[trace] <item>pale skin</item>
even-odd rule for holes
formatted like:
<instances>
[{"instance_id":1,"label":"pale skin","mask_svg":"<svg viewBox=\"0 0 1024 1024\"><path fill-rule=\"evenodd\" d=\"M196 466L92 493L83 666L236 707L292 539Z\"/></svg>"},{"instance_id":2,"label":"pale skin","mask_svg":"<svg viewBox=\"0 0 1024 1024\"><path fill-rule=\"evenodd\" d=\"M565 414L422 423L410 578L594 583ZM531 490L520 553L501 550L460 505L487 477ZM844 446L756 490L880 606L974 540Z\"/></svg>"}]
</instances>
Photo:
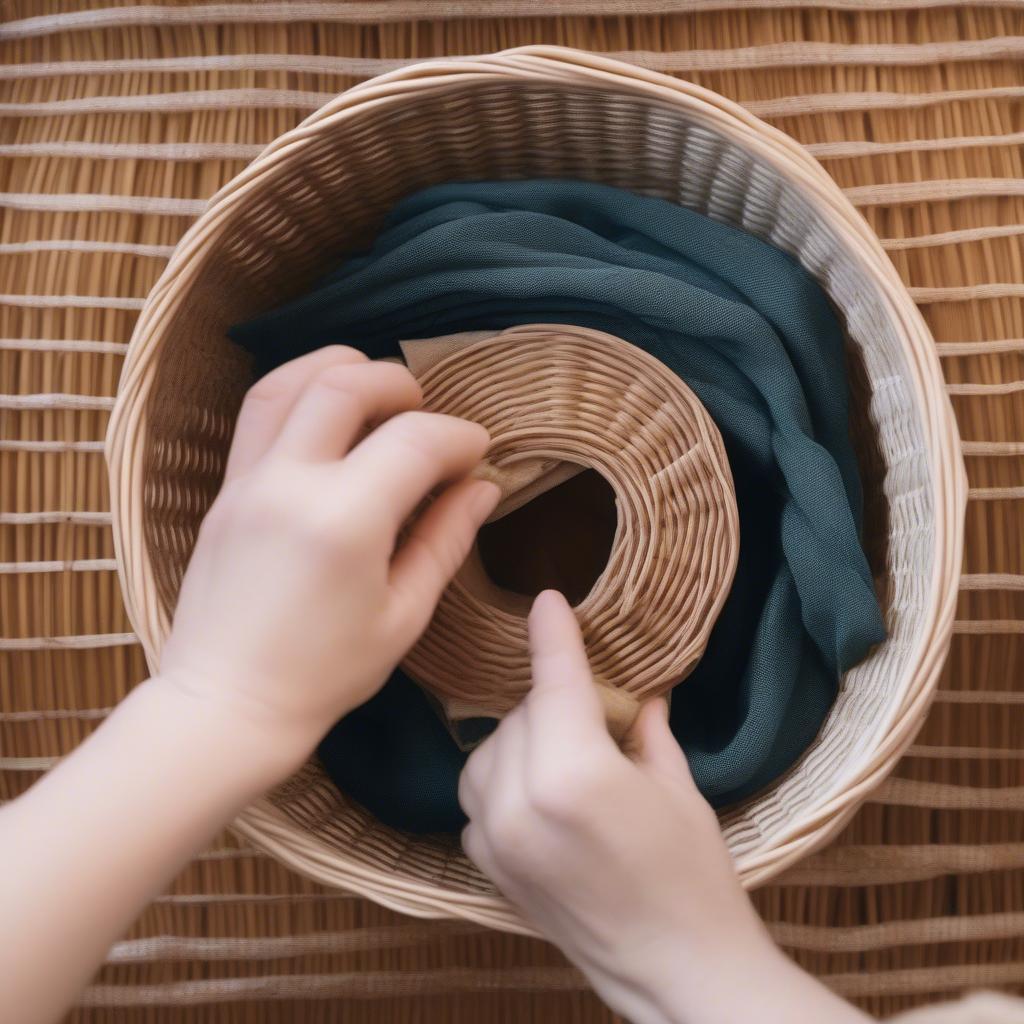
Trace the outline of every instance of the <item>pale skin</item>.
<instances>
[{"instance_id":1,"label":"pale skin","mask_svg":"<svg viewBox=\"0 0 1024 1024\"><path fill-rule=\"evenodd\" d=\"M21 797L0 810L0 1006L20 1024L57 1022L140 910L242 808L302 765L331 724L374 694L422 631L499 495L494 485L469 478L489 443L481 426L418 410L422 394L408 370L332 346L283 366L254 387L242 407L222 491L201 528L158 674L136 688L97 731ZM712 1024L739 1020L848 1022L867 1019L789 963L772 944L736 878L712 813L695 788L659 701L645 706L622 753L606 731L575 617L560 594L545 592L529 617L534 684L531 694L469 759L459 793L470 822L462 838L467 853L534 925L580 967L606 1003L638 1024ZM435 496L408 531L402 528L428 495Z\"/></svg>"}]
</instances>

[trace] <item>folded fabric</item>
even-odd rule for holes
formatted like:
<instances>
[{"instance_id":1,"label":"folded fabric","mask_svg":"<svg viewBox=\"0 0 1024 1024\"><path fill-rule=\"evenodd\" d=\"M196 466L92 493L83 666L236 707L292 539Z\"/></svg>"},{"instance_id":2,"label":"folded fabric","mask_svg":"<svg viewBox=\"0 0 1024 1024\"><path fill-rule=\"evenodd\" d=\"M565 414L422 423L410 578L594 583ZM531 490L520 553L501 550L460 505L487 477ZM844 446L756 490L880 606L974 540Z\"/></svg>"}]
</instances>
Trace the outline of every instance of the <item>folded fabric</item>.
<instances>
[{"instance_id":1,"label":"folded fabric","mask_svg":"<svg viewBox=\"0 0 1024 1024\"><path fill-rule=\"evenodd\" d=\"M791 257L760 239L668 202L590 183L537 180L446 184L426 189L397 204L369 252L344 262L306 296L231 330L231 336L255 355L260 372L319 347L344 340L375 358L399 355L399 340L541 322L574 324L614 334L647 351L688 382L722 433L732 472L740 518L740 552L735 581L700 664L673 693L671 723L702 792L717 807L748 797L784 773L811 743L834 700L839 677L884 638L884 626L860 538L860 481L848 430L848 394L843 332L823 290ZM321 760L340 788L388 824L415 831L452 831L464 822L456 798L458 772L464 758L419 689L399 670L379 695L335 727L320 747Z\"/></svg>"}]
</instances>

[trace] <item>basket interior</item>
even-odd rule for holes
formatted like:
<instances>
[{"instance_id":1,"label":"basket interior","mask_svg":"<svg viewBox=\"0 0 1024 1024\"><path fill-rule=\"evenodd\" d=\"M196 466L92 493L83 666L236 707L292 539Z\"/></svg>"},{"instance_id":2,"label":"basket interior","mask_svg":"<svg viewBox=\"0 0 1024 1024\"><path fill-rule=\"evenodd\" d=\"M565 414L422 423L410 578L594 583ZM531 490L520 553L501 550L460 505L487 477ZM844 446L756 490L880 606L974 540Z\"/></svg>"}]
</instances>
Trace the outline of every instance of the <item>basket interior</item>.
<instances>
[{"instance_id":1,"label":"basket interior","mask_svg":"<svg viewBox=\"0 0 1024 1024\"><path fill-rule=\"evenodd\" d=\"M874 281L821 219L798 188L735 143L712 132L684 110L648 98L579 84L510 80L457 82L444 90L399 97L320 126L301 157L284 160L251 189L201 255L189 294L166 327L149 408L144 468L144 537L161 601L172 609L200 520L217 492L238 406L253 377L249 358L226 338L226 327L296 296L329 265L370 242L387 210L402 196L441 181L498 178L559 177L592 180L668 199L754 233L791 253L821 281L842 316L848 333L853 403L852 429L864 477L866 540L890 639L844 678L838 700L815 744L789 774L769 790L723 815L723 830L735 857L750 856L797 817L805 819L847 784L859 754L874 745L901 704L908 667L921 634L934 529L921 411L915 403L901 338ZM459 892L489 894L492 887L464 859L456 839L411 837L387 829L341 795L313 762L273 794L274 801L300 829L347 859Z\"/></svg>"}]
</instances>

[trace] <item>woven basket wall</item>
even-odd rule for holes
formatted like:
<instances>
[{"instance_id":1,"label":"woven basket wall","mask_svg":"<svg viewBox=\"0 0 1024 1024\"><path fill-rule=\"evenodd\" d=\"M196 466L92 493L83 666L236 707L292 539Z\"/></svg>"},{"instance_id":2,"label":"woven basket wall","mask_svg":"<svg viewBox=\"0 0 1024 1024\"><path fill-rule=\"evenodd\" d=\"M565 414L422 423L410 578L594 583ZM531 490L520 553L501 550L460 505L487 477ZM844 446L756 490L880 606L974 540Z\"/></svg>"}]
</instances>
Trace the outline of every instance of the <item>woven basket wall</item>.
<instances>
[{"instance_id":1,"label":"woven basket wall","mask_svg":"<svg viewBox=\"0 0 1024 1024\"><path fill-rule=\"evenodd\" d=\"M976 985L1024 986L1024 694L1024 550L1020 517L1024 486L1024 110L1024 15L1006 7L915 6L914 0L847 0L841 13L798 3L737 11L707 0L614 4L599 0L457 4L355 1L345 4L310 3L118 9L82 14L85 4L7 3L0 31L0 278L0 393L0 797L11 798L82 737L145 671L116 590L100 448L123 351L139 308L172 247L210 195L265 145L341 89L408 59L547 41L612 52L715 88L809 145L881 236L935 334L965 444L971 489L964 577L954 644L937 703L910 754L838 841L755 898L781 943L837 989L881 1013ZM609 1018L557 955L541 943L490 934L468 926L411 923L358 900L325 893L228 839L191 865L113 952L78 1018L93 1021L346 1021L601 1021Z\"/></svg>"}]
</instances>

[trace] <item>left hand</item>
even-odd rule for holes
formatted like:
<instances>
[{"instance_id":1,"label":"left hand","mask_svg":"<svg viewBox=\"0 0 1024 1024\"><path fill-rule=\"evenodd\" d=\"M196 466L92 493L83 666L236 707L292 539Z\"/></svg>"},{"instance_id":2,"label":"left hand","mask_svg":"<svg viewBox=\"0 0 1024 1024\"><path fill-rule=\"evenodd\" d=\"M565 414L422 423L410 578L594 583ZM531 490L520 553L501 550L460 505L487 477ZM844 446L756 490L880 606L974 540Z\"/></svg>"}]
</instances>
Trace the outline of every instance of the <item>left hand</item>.
<instances>
[{"instance_id":1,"label":"left hand","mask_svg":"<svg viewBox=\"0 0 1024 1024\"><path fill-rule=\"evenodd\" d=\"M633 757L626 756L610 738L574 612L559 593L548 591L538 596L528 619L534 683L528 696L471 755L460 779L459 799L470 821L462 836L465 852L532 924L583 970L597 992L612 1008L638 1024L724 1024L738 1020L856 1022L865 1018L795 968L775 947L741 887L715 815L698 790L669 727L666 703L659 699L645 703L626 743Z\"/></svg>"}]
</instances>

